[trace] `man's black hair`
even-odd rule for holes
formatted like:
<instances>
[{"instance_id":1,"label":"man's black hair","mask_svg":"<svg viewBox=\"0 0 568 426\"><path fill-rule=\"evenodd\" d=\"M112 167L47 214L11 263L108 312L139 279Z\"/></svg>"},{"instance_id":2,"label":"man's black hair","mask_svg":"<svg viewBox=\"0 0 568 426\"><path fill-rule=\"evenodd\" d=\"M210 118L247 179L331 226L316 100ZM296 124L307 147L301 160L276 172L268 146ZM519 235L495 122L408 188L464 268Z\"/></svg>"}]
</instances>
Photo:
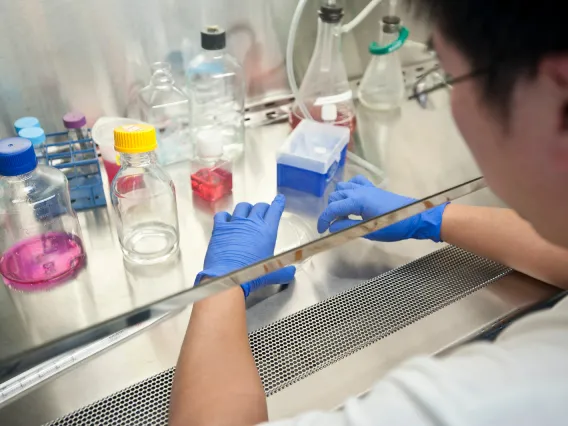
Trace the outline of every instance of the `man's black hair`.
<instances>
[{"instance_id":1,"label":"man's black hair","mask_svg":"<svg viewBox=\"0 0 568 426\"><path fill-rule=\"evenodd\" d=\"M472 71L488 69L487 74L480 79L484 95L491 105L496 106L504 112L507 112L513 88L520 78L534 76L542 59L548 55L568 54L568 31L565 26L567 8L563 0L542 0L538 1L518 0L409 0L420 16L425 17L438 28L443 36L461 51L471 64Z\"/></svg>"}]
</instances>

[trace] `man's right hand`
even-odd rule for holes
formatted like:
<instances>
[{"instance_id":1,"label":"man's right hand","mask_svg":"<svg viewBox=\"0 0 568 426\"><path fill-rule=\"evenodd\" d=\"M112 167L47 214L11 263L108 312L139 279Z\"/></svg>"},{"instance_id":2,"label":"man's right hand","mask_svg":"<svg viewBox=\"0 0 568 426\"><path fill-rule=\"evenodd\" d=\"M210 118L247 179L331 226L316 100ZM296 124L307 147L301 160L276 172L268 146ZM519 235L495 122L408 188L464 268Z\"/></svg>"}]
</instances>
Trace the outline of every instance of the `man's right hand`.
<instances>
[{"instance_id":1,"label":"man's right hand","mask_svg":"<svg viewBox=\"0 0 568 426\"><path fill-rule=\"evenodd\" d=\"M323 233L328 229L333 233L355 225L361 222L387 213L412 203L417 200L389 192L376 187L367 179L362 176L356 176L348 182L338 183L336 191L330 194L328 206L318 220L318 232ZM429 239L436 242L441 242L440 233L443 213L447 204L446 203L377 231L366 236L370 240L391 242L408 239ZM352 220L347 217L351 215L361 216L362 220Z\"/></svg>"}]
</instances>

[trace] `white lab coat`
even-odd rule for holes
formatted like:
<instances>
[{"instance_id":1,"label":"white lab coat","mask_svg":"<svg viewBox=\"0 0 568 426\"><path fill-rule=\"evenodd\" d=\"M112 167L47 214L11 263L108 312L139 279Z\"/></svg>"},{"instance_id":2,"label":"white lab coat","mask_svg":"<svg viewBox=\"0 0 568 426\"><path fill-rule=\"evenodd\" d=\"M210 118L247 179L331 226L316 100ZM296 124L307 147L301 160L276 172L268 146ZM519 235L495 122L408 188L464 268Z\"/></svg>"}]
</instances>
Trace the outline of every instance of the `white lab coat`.
<instances>
[{"instance_id":1,"label":"white lab coat","mask_svg":"<svg viewBox=\"0 0 568 426\"><path fill-rule=\"evenodd\" d=\"M445 358L419 357L406 361L390 372L365 396L348 400L341 411L328 413L320 412L306 413L294 419L269 423L270 426L314 426L421 425L515 425L568 425L568 296L553 308L531 314L514 323L499 336L494 343L472 343L461 348Z\"/></svg>"}]
</instances>

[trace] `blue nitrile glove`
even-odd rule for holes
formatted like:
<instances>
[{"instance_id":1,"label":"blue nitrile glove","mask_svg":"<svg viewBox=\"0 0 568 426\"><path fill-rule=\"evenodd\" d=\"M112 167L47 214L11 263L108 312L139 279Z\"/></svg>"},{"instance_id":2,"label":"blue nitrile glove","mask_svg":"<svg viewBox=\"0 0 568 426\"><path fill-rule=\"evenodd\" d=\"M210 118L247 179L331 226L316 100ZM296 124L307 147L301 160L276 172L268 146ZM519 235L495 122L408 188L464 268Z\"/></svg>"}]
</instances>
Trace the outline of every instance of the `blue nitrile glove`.
<instances>
[{"instance_id":1,"label":"blue nitrile glove","mask_svg":"<svg viewBox=\"0 0 568 426\"><path fill-rule=\"evenodd\" d=\"M320 216L317 224L318 232L323 233L329 228L332 233L337 232L362 221L347 219L349 215L361 216L364 221L379 216L415 202L416 200L389 192L376 187L363 176L356 176L348 182L338 183L336 191L330 194L328 206ZM406 219L370 234L364 237L371 240L390 242L408 239L429 239L435 242L441 242L440 233L443 213L448 203L441 205Z\"/></svg>"},{"instance_id":2,"label":"blue nitrile glove","mask_svg":"<svg viewBox=\"0 0 568 426\"><path fill-rule=\"evenodd\" d=\"M214 218L214 226L204 263L204 270L197 275L195 282L196 286L205 277L214 277L221 276L250 265L266 258L273 256L279 223L285 206L285 199L284 195L277 195L271 205L264 203L259 203L253 206L248 203L238 203L232 215L227 212L217 213ZM275 284L285 284L293 280L296 270L295 266L289 266L260 277L241 286L246 298L252 292L264 286Z\"/></svg>"}]
</instances>

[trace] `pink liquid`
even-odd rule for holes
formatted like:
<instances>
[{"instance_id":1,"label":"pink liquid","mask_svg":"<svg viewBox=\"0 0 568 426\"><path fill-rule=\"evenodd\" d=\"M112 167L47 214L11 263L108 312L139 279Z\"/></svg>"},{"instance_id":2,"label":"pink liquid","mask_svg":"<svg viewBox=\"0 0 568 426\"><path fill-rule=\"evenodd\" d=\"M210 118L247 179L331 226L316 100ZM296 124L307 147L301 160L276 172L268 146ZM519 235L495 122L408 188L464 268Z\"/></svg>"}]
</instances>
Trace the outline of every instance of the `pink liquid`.
<instances>
[{"instance_id":1,"label":"pink liquid","mask_svg":"<svg viewBox=\"0 0 568 426\"><path fill-rule=\"evenodd\" d=\"M232 173L221 168L203 168L191 175L191 185L194 192L206 201L215 201L232 192Z\"/></svg>"},{"instance_id":2,"label":"pink liquid","mask_svg":"<svg viewBox=\"0 0 568 426\"><path fill-rule=\"evenodd\" d=\"M108 161L103 158L103 164L105 168L108 178L109 184L111 184L113 179L120 169L120 166L115 163L117 162L114 162Z\"/></svg>"},{"instance_id":3,"label":"pink liquid","mask_svg":"<svg viewBox=\"0 0 568 426\"><path fill-rule=\"evenodd\" d=\"M86 259L81 240L76 235L60 232L51 232L42 235L29 238L19 242L6 251L0 259L0 272L4 278L6 284L17 289L30 291L35 290L43 290L61 283L76 276L86 263Z\"/></svg>"}]
</instances>

